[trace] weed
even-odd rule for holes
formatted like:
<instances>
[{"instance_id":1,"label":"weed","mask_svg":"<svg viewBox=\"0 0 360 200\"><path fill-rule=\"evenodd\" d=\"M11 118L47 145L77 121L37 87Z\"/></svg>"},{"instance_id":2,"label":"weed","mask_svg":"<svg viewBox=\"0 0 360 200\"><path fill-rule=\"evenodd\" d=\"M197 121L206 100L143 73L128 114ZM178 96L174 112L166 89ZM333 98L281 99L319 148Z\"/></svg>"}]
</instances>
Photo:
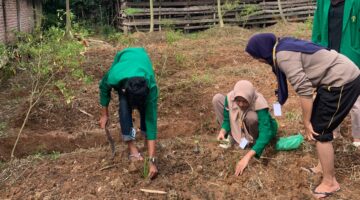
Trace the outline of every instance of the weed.
<instances>
[{"instance_id":1,"label":"weed","mask_svg":"<svg viewBox=\"0 0 360 200\"><path fill-rule=\"evenodd\" d=\"M49 156L51 160L57 160L60 156L61 155L60 152L56 151L52 151L51 155L50 153Z\"/></svg>"},{"instance_id":2,"label":"weed","mask_svg":"<svg viewBox=\"0 0 360 200\"><path fill-rule=\"evenodd\" d=\"M186 57L184 55L180 53L176 53L175 56L175 60L178 65L183 65L185 63Z\"/></svg>"},{"instance_id":3,"label":"weed","mask_svg":"<svg viewBox=\"0 0 360 200\"><path fill-rule=\"evenodd\" d=\"M285 116L288 121L292 122L296 122L301 120L301 114L294 111L289 111L285 113Z\"/></svg>"},{"instance_id":4,"label":"weed","mask_svg":"<svg viewBox=\"0 0 360 200\"><path fill-rule=\"evenodd\" d=\"M61 153L57 151L53 151L50 153L48 153L44 151L41 150L39 151L34 154L29 156L29 157L34 159L37 160L41 160L45 159L56 160L60 157Z\"/></svg>"},{"instance_id":5,"label":"weed","mask_svg":"<svg viewBox=\"0 0 360 200\"><path fill-rule=\"evenodd\" d=\"M126 8L123 12L127 15L129 16L132 15L142 12L142 9L136 8Z\"/></svg>"},{"instance_id":6,"label":"weed","mask_svg":"<svg viewBox=\"0 0 360 200\"><path fill-rule=\"evenodd\" d=\"M166 42L169 44L173 44L173 43L178 41L182 39L183 37L184 39L184 35L181 31L177 31L169 30L170 31L166 31Z\"/></svg>"},{"instance_id":7,"label":"weed","mask_svg":"<svg viewBox=\"0 0 360 200\"><path fill-rule=\"evenodd\" d=\"M193 80L191 81L197 85L200 84L198 85L204 84L206 85L212 83L214 79L212 75L208 73L204 73L206 74L197 75L193 75L191 80Z\"/></svg>"},{"instance_id":8,"label":"weed","mask_svg":"<svg viewBox=\"0 0 360 200\"><path fill-rule=\"evenodd\" d=\"M30 156L31 157L35 159L36 160L42 160L46 157L46 153L42 151L40 151Z\"/></svg>"},{"instance_id":9,"label":"weed","mask_svg":"<svg viewBox=\"0 0 360 200\"><path fill-rule=\"evenodd\" d=\"M5 131L6 127L6 123L4 122L0 122L0 137L3 137L7 135Z\"/></svg>"},{"instance_id":10,"label":"weed","mask_svg":"<svg viewBox=\"0 0 360 200\"><path fill-rule=\"evenodd\" d=\"M130 46L134 44L135 43L135 39L128 35L124 35L123 33L117 32L107 36L107 40L108 40L112 43L120 44L126 46Z\"/></svg>"}]
</instances>

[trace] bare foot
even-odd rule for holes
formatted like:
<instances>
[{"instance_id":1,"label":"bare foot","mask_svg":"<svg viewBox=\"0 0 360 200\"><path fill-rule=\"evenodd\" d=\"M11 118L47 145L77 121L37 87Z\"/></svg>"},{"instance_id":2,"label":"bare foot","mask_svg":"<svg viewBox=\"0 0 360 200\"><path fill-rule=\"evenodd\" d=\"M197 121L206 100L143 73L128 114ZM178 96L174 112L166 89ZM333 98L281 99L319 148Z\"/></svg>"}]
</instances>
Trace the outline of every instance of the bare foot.
<instances>
[{"instance_id":1,"label":"bare foot","mask_svg":"<svg viewBox=\"0 0 360 200\"><path fill-rule=\"evenodd\" d=\"M340 190L340 186L338 182L335 179L330 185L322 183L315 189L313 193L314 197L318 199L323 198L325 198L331 195Z\"/></svg>"}]
</instances>

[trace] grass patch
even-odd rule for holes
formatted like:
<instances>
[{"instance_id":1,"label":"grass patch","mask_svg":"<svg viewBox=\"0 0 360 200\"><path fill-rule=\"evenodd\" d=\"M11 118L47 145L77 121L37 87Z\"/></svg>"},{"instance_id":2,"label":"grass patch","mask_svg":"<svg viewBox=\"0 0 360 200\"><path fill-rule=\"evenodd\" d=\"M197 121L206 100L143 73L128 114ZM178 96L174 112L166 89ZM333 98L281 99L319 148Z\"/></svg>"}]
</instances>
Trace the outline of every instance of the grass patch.
<instances>
[{"instance_id":1,"label":"grass patch","mask_svg":"<svg viewBox=\"0 0 360 200\"><path fill-rule=\"evenodd\" d=\"M60 157L61 153L57 151L52 151L51 153L43 152L45 151L40 151L34 154L29 156L30 157L36 160L41 160L45 159L56 160Z\"/></svg>"},{"instance_id":2,"label":"grass patch","mask_svg":"<svg viewBox=\"0 0 360 200\"><path fill-rule=\"evenodd\" d=\"M168 44L172 44L184 38L184 34L180 31L168 30L170 31L166 31L165 35L166 39L166 41Z\"/></svg>"},{"instance_id":3,"label":"grass patch","mask_svg":"<svg viewBox=\"0 0 360 200\"><path fill-rule=\"evenodd\" d=\"M214 77L210 73L207 73L203 74L198 74L192 75L191 81L197 85L199 85L206 84L206 85L210 84L214 81Z\"/></svg>"},{"instance_id":4,"label":"grass patch","mask_svg":"<svg viewBox=\"0 0 360 200\"><path fill-rule=\"evenodd\" d=\"M0 137L5 137L7 135L5 130L7 126L5 122L0 122Z\"/></svg>"},{"instance_id":5,"label":"grass patch","mask_svg":"<svg viewBox=\"0 0 360 200\"><path fill-rule=\"evenodd\" d=\"M286 120L290 122L296 122L301 120L301 114L294 111L288 111L290 112L286 112L285 115Z\"/></svg>"}]
</instances>

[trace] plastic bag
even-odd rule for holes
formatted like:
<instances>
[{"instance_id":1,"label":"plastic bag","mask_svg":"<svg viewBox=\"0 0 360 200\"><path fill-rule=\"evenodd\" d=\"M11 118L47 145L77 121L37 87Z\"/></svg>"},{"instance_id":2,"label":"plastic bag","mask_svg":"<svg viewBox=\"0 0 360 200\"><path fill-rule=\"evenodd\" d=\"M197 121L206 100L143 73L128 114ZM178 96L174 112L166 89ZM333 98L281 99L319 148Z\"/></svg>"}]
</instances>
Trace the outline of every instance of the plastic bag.
<instances>
[{"instance_id":1,"label":"plastic bag","mask_svg":"<svg viewBox=\"0 0 360 200\"><path fill-rule=\"evenodd\" d=\"M276 150L280 151L282 150L284 151L289 150L293 150L299 148L300 144L303 142L304 138L299 132L299 134L291 136L285 137L280 137L276 144Z\"/></svg>"}]
</instances>

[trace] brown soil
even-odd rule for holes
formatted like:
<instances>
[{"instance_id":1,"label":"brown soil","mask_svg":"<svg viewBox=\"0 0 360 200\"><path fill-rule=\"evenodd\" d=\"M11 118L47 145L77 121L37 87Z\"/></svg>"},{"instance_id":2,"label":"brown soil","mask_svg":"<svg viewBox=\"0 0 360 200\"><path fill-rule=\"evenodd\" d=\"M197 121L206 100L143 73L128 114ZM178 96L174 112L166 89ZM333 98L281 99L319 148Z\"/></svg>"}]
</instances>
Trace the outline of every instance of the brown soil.
<instances>
[{"instance_id":1,"label":"brown soil","mask_svg":"<svg viewBox=\"0 0 360 200\"><path fill-rule=\"evenodd\" d=\"M226 150L220 149L215 139L219 128L215 121L211 101L213 94L229 92L237 80L244 79L250 80L267 99L270 104L276 101L273 92L276 86L276 82L270 68L255 61L244 53L244 46L248 38L256 31L269 31L284 35L290 35L309 39L310 33L304 24L278 25L266 29L250 31L236 27L226 27L222 30L212 29L191 37L187 36L171 44L166 41L167 33L136 33L131 36L137 46L144 46L150 54L153 62L160 91L158 110L158 138L157 147L159 176L152 181L142 178L143 163L129 164L125 147L119 138L119 126L117 120L116 93L110 106L111 114L111 132L116 141L117 155L114 160L110 160L110 151L105 138L103 130L98 128L97 120L99 112L97 83L111 63L116 51L126 47L123 45L113 46L104 42L92 39L85 55L85 60L81 67L96 80L88 86L79 82L69 82L76 92L76 97L70 105L63 103L61 99L52 99L49 95L39 103L32 113L16 150L16 160L9 162L11 150L22 122L26 108L26 93L14 86L20 84L24 77L19 76L11 80L0 90L1 121L6 122L6 128L0 130L0 158L1 162L0 199L311 199L311 189L318 185L321 177L302 171L300 167L314 166L317 162L313 143L306 142L297 150L289 152L276 152L272 145L267 148L261 159L253 159L243 175L237 178L233 175L236 162L247 152L236 147ZM328 199L358 199L360 179L360 152L351 146L350 121L346 119L341 131L344 137L335 141L336 159L336 175L343 189ZM290 135L303 130L301 119L301 111L295 93L291 89L289 100L283 108L284 116L277 118L280 125L279 136ZM165 195L143 193L140 188L167 191ZM195 151L197 140L200 152ZM136 116L135 123L139 123ZM142 146L140 140L137 145Z\"/></svg>"}]
</instances>

